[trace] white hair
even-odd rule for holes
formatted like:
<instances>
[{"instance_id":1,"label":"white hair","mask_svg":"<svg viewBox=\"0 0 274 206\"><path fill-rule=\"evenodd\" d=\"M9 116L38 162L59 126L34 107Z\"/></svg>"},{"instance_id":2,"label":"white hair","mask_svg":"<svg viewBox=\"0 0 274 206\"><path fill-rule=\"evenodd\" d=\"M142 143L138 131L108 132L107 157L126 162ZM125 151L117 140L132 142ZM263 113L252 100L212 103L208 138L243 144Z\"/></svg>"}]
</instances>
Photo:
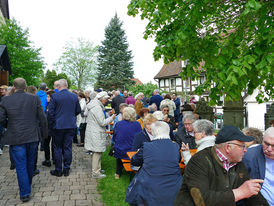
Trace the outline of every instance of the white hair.
<instances>
[{"instance_id":1,"label":"white hair","mask_svg":"<svg viewBox=\"0 0 274 206\"><path fill-rule=\"evenodd\" d=\"M61 79L57 81L59 82L58 83L60 87L64 87L67 88L68 86L67 80L65 79Z\"/></svg>"},{"instance_id":2,"label":"white hair","mask_svg":"<svg viewBox=\"0 0 274 206\"><path fill-rule=\"evenodd\" d=\"M200 119L202 120L196 120L192 125L195 132L199 133L203 133L207 136L209 136L213 135L214 131L214 125L211 121L204 119Z\"/></svg>"},{"instance_id":3,"label":"white hair","mask_svg":"<svg viewBox=\"0 0 274 206\"><path fill-rule=\"evenodd\" d=\"M161 121L155 121L157 122L153 122L151 125L152 134L153 138L152 140L161 139L170 139L169 132L170 134L170 129L169 125L165 122Z\"/></svg>"},{"instance_id":4,"label":"white hair","mask_svg":"<svg viewBox=\"0 0 274 206\"><path fill-rule=\"evenodd\" d=\"M154 116L159 120L163 120L164 118L164 113L163 115L162 111L156 111L153 113L153 117Z\"/></svg>"},{"instance_id":5,"label":"white hair","mask_svg":"<svg viewBox=\"0 0 274 206\"><path fill-rule=\"evenodd\" d=\"M191 120L193 124L196 120L197 120L195 116L192 114L188 114L184 116L183 117L183 122L185 122L187 120Z\"/></svg>"},{"instance_id":6,"label":"white hair","mask_svg":"<svg viewBox=\"0 0 274 206\"><path fill-rule=\"evenodd\" d=\"M141 92L139 92L135 97L135 99L138 99L140 95L145 95Z\"/></svg>"},{"instance_id":7,"label":"white hair","mask_svg":"<svg viewBox=\"0 0 274 206\"><path fill-rule=\"evenodd\" d=\"M274 138L274 127L270 127L265 131L264 136L265 137L269 137Z\"/></svg>"}]
</instances>

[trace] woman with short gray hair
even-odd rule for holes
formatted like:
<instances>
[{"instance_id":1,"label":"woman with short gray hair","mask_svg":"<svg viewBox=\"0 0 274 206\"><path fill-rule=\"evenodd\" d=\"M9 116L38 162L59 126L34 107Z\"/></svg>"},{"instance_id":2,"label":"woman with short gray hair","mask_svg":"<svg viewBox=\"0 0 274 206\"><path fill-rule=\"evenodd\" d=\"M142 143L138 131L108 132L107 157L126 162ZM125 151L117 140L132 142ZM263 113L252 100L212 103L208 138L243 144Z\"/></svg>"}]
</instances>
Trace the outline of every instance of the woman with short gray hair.
<instances>
[{"instance_id":1,"label":"woman with short gray hair","mask_svg":"<svg viewBox=\"0 0 274 206\"><path fill-rule=\"evenodd\" d=\"M197 145L197 152L198 152L208 147L214 146L216 137L214 135L214 125L211 121L204 119L200 120L197 120L192 124L194 132L195 140L195 141ZM189 151L189 147L188 144L182 144L182 148L181 148L183 152L182 151L183 158L185 165L187 164L191 157L191 155Z\"/></svg>"},{"instance_id":2,"label":"woman with short gray hair","mask_svg":"<svg viewBox=\"0 0 274 206\"><path fill-rule=\"evenodd\" d=\"M129 159L126 153L132 150L133 143L134 139L134 136L141 131L142 131L141 125L136 120L136 113L134 109L130 107L126 107L123 111L123 120L118 122L115 127L114 132L113 138L114 142L114 156L117 160L116 161L116 171L115 178L118 179L120 178L122 172L123 166L121 159Z\"/></svg>"}]
</instances>

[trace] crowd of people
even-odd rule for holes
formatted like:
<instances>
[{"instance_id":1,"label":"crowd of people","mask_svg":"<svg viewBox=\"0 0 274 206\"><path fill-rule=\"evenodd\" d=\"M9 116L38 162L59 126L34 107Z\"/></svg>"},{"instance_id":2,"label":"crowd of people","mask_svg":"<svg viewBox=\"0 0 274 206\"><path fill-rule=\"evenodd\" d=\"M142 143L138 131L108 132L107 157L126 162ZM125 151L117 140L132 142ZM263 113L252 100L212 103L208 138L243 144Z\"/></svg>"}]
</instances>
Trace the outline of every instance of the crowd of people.
<instances>
[{"instance_id":1,"label":"crowd of people","mask_svg":"<svg viewBox=\"0 0 274 206\"><path fill-rule=\"evenodd\" d=\"M37 156L40 142L40 150L44 151L45 159L41 165L50 167L54 164L55 169L50 171L51 175L58 177L70 175L70 167L72 160L72 144L83 147L92 159L91 178L98 179L106 177L105 171L101 167L101 158L106 149L111 137L112 148L110 154L116 158L116 171L112 178L119 179L123 172L123 159L130 160L133 169L137 172L127 189L125 201L132 205L162 206L175 205L192 206L237 205L241 206L274 205L274 129L273 124L264 132L254 128L246 128L241 131L233 126L225 126L215 135L214 124L195 113L196 100L191 98L190 105L183 101L174 93L161 95L159 90L153 91L152 97L147 97L141 92L134 96L129 90L108 92L98 89L93 92L85 91L69 91L67 82L64 78L56 81L53 89L49 89L45 83L41 83L38 90L33 86L28 86L23 78L16 78L13 83L13 87L1 86L0 119L2 133L0 146L9 145L11 169L16 169L21 201L26 202L30 200L32 177L40 172L37 166ZM126 153L133 150L137 153L131 158ZM178 164L183 161L186 166L184 172ZM192 149L196 149L196 154L191 154Z\"/></svg>"}]
</instances>

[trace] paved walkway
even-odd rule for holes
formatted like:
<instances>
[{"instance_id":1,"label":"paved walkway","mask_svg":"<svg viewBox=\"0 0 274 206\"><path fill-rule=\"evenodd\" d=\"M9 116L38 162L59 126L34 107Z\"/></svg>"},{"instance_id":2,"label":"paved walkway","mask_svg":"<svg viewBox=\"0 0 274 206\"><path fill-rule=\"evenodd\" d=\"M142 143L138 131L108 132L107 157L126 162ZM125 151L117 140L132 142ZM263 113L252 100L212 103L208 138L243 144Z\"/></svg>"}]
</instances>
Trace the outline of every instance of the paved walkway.
<instances>
[{"instance_id":1,"label":"paved walkway","mask_svg":"<svg viewBox=\"0 0 274 206\"><path fill-rule=\"evenodd\" d=\"M38 169L40 170L40 174L35 176L33 179L31 200L28 202L23 204L20 200L18 183L17 182L16 171L9 169L10 165L8 151L7 147L4 148L4 154L0 156L0 206L24 205L25 206L66 206L79 205L100 206L104 205L100 201L101 197L97 191L97 181L91 178L91 156L85 154L83 147L80 148L73 145L73 161L71 167L71 171L69 177L59 177L51 176L49 171L54 169L54 165L50 168L40 165L44 159L44 152L39 151L38 160Z\"/></svg>"}]
</instances>

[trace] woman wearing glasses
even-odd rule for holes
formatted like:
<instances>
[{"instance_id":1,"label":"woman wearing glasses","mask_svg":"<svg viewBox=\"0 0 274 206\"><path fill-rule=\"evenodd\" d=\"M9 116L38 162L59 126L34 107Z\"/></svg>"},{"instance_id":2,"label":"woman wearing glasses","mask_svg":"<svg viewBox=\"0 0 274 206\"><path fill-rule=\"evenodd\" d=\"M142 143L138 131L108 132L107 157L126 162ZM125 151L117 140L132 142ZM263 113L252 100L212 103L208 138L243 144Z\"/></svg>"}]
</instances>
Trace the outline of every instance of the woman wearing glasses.
<instances>
[{"instance_id":1,"label":"woman wearing glasses","mask_svg":"<svg viewBox=\"0 0 274 206\"><path fill-rule=\"evenodd\" d=\"M211 121L204 119L200 120L195 121L192 125L194 131L195 141L197 145L197 152L198 152L208 147L214 146L215 142L214 130L214 125ZM185 165L187 164L191 157L191 155L189 149L189 145L182 142L182 152L183 158Z\"/></svg>"}]
</instances>

